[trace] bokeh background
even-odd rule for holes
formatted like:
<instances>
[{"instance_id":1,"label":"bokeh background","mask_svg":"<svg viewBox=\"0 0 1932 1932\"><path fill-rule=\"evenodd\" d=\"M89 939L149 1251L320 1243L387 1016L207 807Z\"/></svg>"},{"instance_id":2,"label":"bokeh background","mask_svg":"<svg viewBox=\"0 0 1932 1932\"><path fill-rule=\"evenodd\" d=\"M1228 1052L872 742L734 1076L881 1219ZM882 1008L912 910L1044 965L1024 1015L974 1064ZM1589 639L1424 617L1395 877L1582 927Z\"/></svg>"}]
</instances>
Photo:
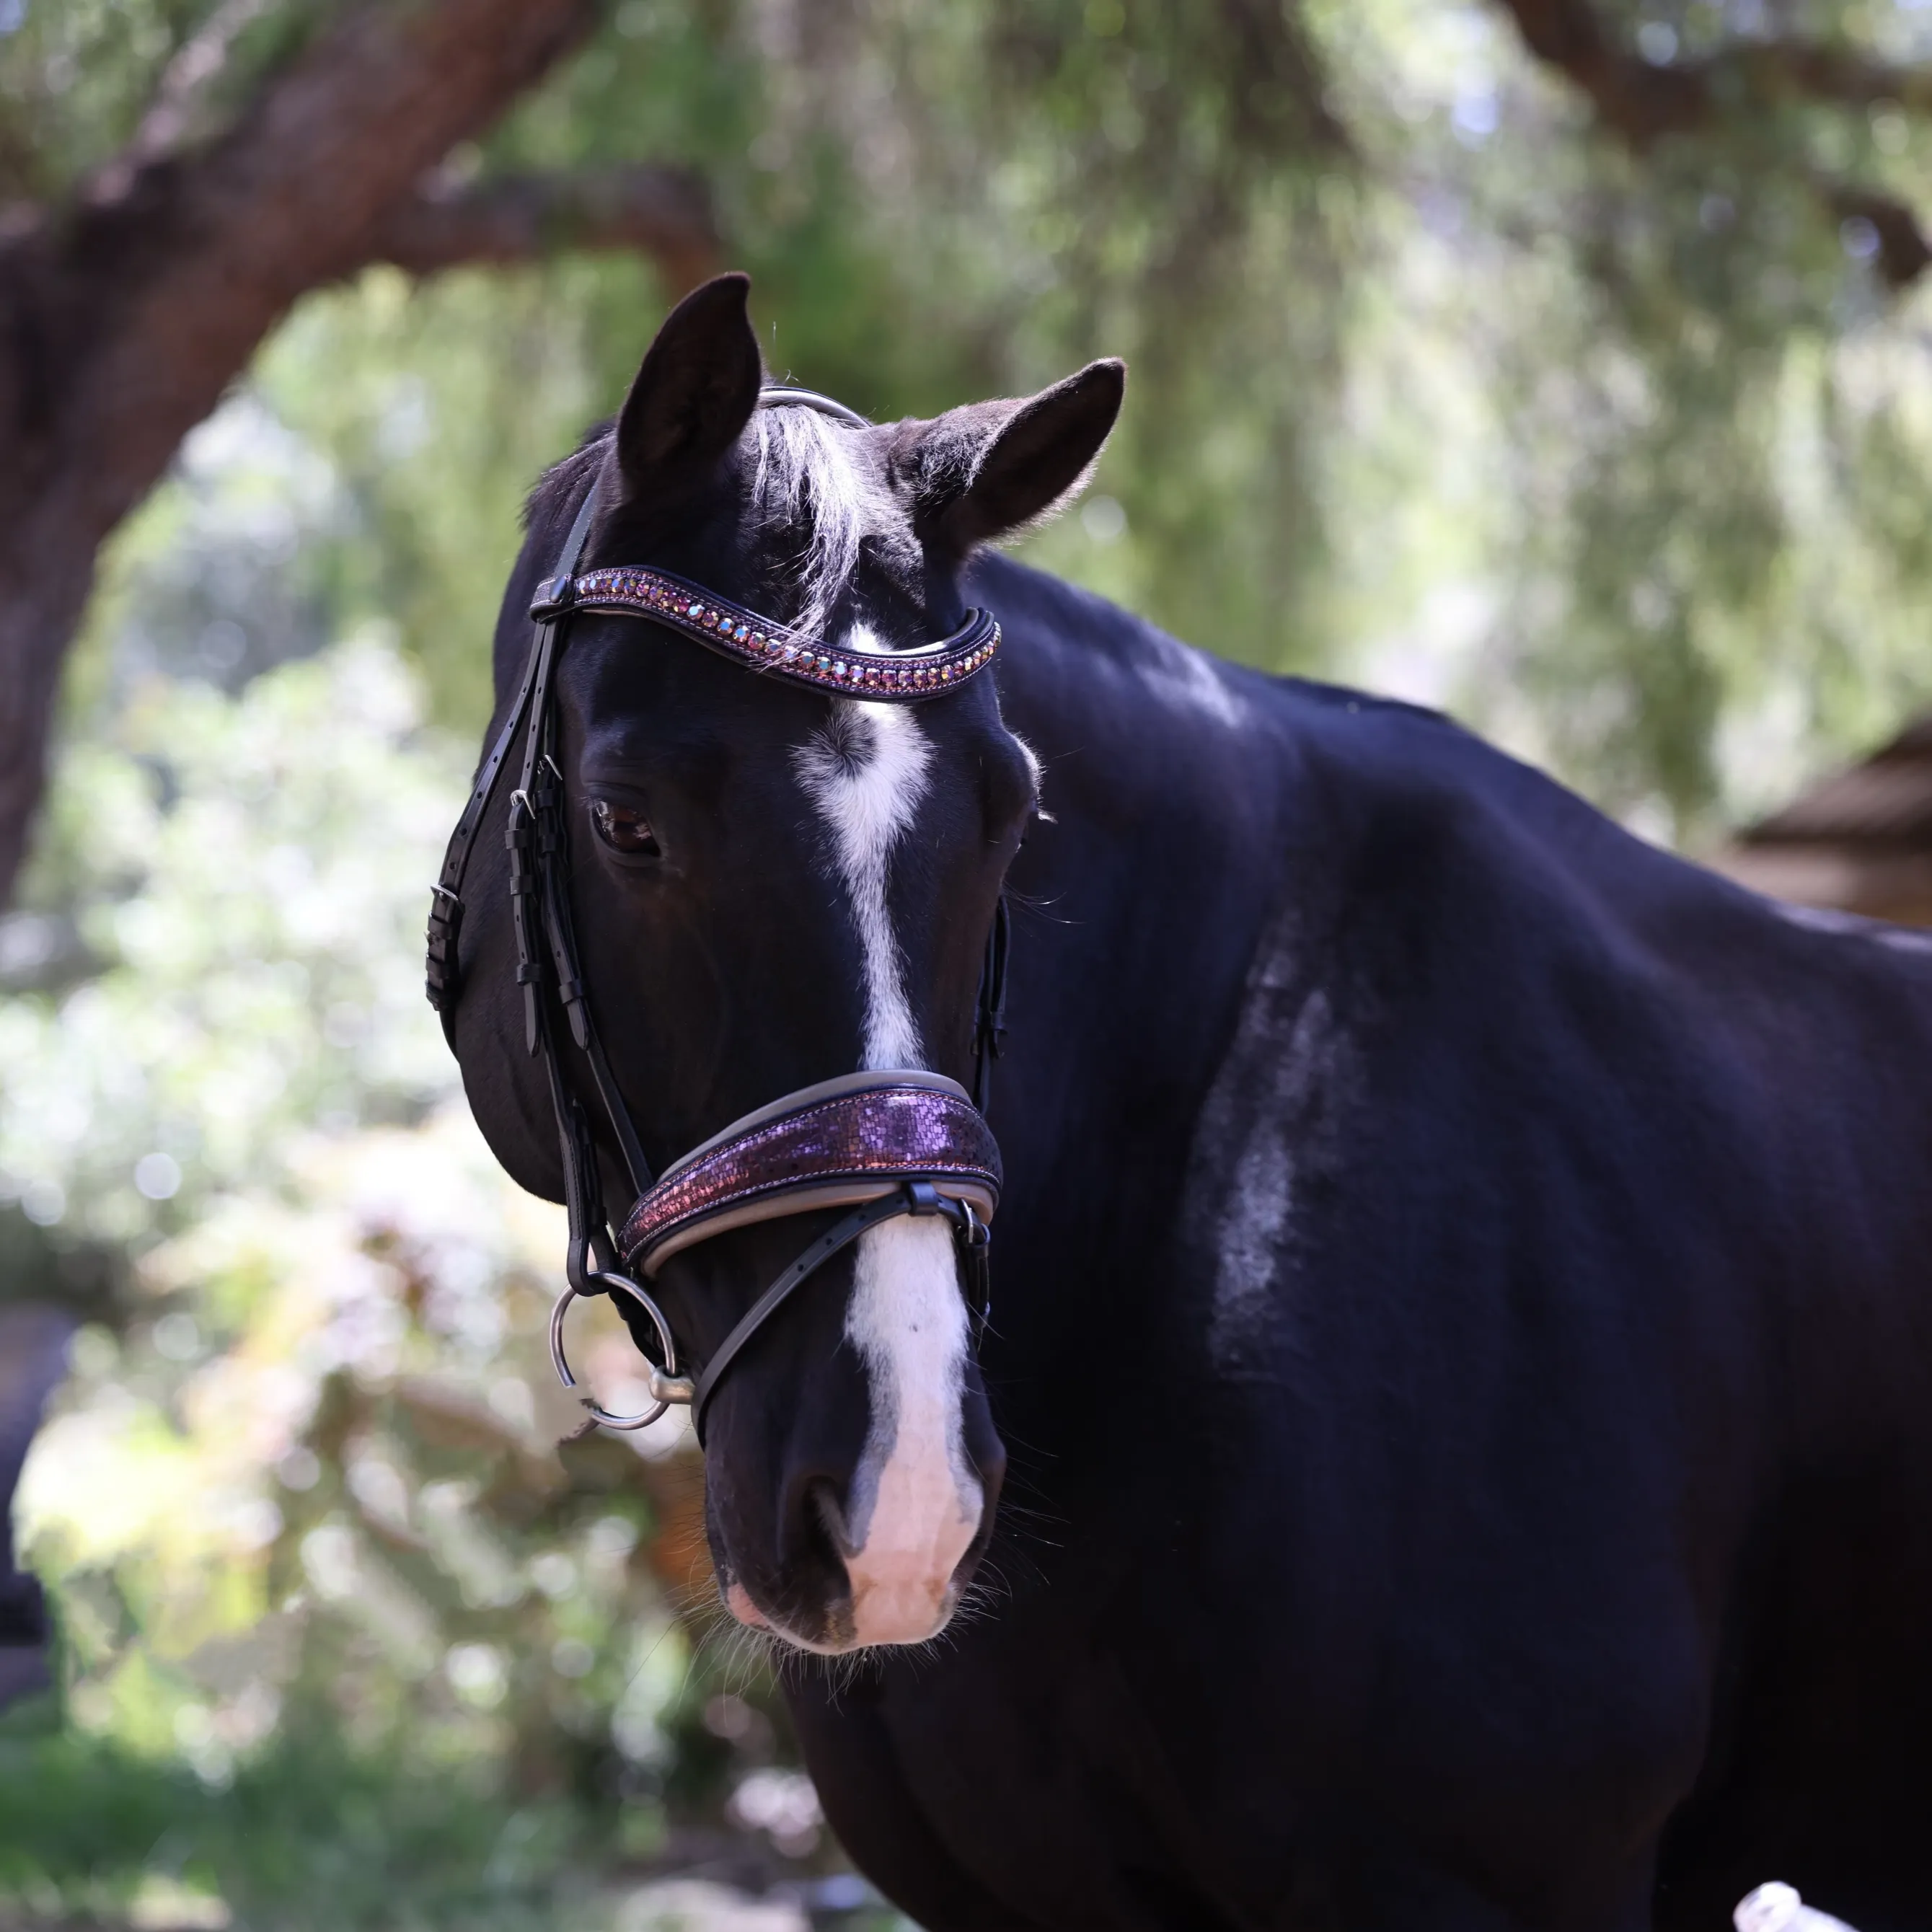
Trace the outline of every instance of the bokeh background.
<instances>
[{"instance_id":1,"label":"bokeh background","mask_svg":"<svg viewBox=\"0 0 1932 1932\"><path fill-rule=\"evenodd\" d=\"M1131 362L1128 409L1088 498L1022 553L1232 658L1437 704L1561 776L1644 836L1700 854L1932 703L1932 345L1915 211L1932 202L1932 10L1913 0L621 0L488 134L440 164L439 192L522 172L668 167L696 224L674 248L554 247L420 278L380 266L304 296L108 548L62 689L50 789L0 940L0 1406L58 1380L13 1502L18 1557L44 1581L55 1627L45 1684L24 1655L0 1725L0 1924L212 1928L797 1927L890 1923L827 1842L760 1656L718 1628L701 1552L701 1473L686 1436L575 1442L541 1341L561 1245L556 1210L518 1194L482 1148L419 983L425 898L488 712L488 639L530 483L618 400L670 298L709 266L746 267L770 365L884 419L1037 387L1101 353ZM350 8L343 0L0 0L0 206L82 196L217 27L196 112L217 128ZM610 1332L597 1372L621 1400L626 1346Z\"/></svg>"}]
</instances>

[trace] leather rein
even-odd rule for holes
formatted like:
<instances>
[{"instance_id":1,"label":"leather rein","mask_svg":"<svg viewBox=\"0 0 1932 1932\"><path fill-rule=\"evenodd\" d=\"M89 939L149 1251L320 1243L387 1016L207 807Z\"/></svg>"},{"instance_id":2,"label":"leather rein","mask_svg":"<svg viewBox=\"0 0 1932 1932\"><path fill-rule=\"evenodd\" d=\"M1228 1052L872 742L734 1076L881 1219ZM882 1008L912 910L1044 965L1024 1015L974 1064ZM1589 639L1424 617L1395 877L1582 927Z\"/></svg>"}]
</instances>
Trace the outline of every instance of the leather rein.
<instances>
[{"instance_id":1,"label":"leather rein","mask_svg":"<svg viewBox=\"0 0 1932 1932\"><path fill-rule=\"evenodd\" d=\"M426 992L454 1050L464 877L477 835L520 735L523 749L505 833L526 1052L543 1061L560 1137L568 1228L565 1286L550 1318L551 1358L566 1388L578 1387L564 1352L563 1322L575 1298L621 1294L642 1314L658 1350L643 1344L652 1406L634 1415L616 1414L580 1396L595 1422L624 1431L649 1426L675 1405L689 1406L701 1446L706 1410L722 1378L756 1334L812 1273L872 1227L897 1215L941 1216L952 1226L977 1341L988 1313L989 1231L1002 1180L999 1150L983 1116L1004 1028L1010 921L1003 893L988 934L975 1007L974 1092L925 1069L899 1069L848 1075L794 1092L741 1118L654 1178L596 1025L581 971L567 885L568 842L562 775L557 759L556 665L578 611L636 615L673 629L762 675L832 693L891 703L919 703L957 686L990 664L1001 640L996 621L976 610L949 637L908 650L846 654L668 572L637 566L578 574L598 503L594 480L572 523L551 576L539 584L530 608L533 634L523 680L451 836L428 916ZM672 1254L736 1226L834 1207L848 1210L772 1281L695 1376L680 1373L675 1337L646 1281ZM614 1234L606 1210L590 1114L566 1077L554 1020L557 1006L586 1067L633 1191L635 1203ZM803 406L864 428L865 418L814 392L775 387L760 392L760 406Z\"/></svg>"}]
</instances>

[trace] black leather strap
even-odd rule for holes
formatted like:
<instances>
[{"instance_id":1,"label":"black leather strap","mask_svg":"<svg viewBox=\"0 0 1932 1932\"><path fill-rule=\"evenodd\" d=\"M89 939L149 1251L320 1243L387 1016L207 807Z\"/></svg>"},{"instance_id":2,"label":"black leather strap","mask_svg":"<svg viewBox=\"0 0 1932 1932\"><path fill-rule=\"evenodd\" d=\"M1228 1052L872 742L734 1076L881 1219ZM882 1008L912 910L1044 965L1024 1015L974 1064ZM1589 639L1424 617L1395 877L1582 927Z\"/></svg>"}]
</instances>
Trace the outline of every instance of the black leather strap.
<instances>
[{"instance_id":1,"label":"black leather strap","mask_svg":"<svg viewBox=\"0 0 1932 1932\"><path fill-rule=\"evenodd\" d=\"M986 1227L928 1181L910 1181L890 1194L856 1208L802 1251L758 1298L713 1353L697 1382L692 1407L693 1426L702 1448L706 1408L720 1382L746 1346L800 1286L820 1268L872 1226L900 1215L941 1214L962 1227L968 1224L979 1232L974 1252L982 1258L988 1246ZM976 1328L983 1318L983 1305L976 1304L972 1310Z\"/></svg>"},{"instance_id":2,"label":"black leather strap","mask_svg":"<svg viewBox=\"0 0 1932 1932\"><path fill-rule=\"evenodd\" d=\"M433 897L428 928L426 990L430 1004L437 1011L452 1048L454 1012L459 988L460 926L464 909L460 896L471 851L512 745L529 712L545 650L554 632L554 622L538 626L520 691L476 777L470 796L452 832ZM580 562L595 512L598 492L593 482L567 536L557 574L574 576Z\"/></svg>"},{"instance_id":3,"label":"black leather strap","mask_svg":"<svg viewBox=\"0 0 1932 1932\"><path fill-rule=\"evenodd\" d=\"M748 1342L794 1292L820 1267L873 1226L909 1210L902 1195L895 1193L862 1204L849 1213L803 1251L771 1284L714 1352L697 1382L692 1408L693 1425L703 1448L706 1411L719 1382Z\"/></svg>"},{"instance_id":4,"label":"black leather strap","mask_svg":"<svg viewBox=\"0 0 1932 1932\"><path fill-rule=\"evenodd\" d=\"M1002 1055L1005 1032L1008 963L1010 945L1010 918L1007 897L1003 889L996 903L993 921L989 932L976 997L973 1051L974 1054L974 1103L982 1116L989 1107L992 1063Z\"/></svg>"},{"instance_id":5,"label":"black leather strap","mask_svg":"<svg viewBox=\"0 0 1932 1932\"><path fill-rule=\"evenodd\" d=\"M542 742L530 794L533 809L542 920L550 957L553 982L576 1045L584 1054L634 1193L648 1191L654 1179L592 1016L578 955L566 880L568 844L562 778L555 755L554 709L546 704Z\"/></svg>"}]
</instances>

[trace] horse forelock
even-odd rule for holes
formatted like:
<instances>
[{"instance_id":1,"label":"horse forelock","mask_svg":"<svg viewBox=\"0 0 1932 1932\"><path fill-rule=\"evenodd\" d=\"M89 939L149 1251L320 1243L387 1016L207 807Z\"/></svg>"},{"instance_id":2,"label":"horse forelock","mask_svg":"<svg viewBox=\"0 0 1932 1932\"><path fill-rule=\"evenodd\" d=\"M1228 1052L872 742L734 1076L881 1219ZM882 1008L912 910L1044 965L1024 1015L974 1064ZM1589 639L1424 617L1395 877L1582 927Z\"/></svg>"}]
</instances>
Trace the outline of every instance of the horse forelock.
<instances>
[{"instance_id":1,"label":"horse forelock","mask_svg":"<svg viewBox=\"0 0 1932 1932\"><path fill-rule=\"evenodd\" d=\"M757 454L748 494L748 512L755 533L793 551L790 567L796 609L786 615L799 629L816 634L828 629L832 612L851 583L867 543L885 560L903 560L917 554L905 513L892 492L868 432L803 406L783 406L758 410L750 426Z\"/></svg>"},{"instance_id":2,"label":"horse forelock","mask_svg":"<svg viewBox=\"0 0 1932 1932\"><path fill-rule=\"evenodd\" d=\"M768 613L814 634L826 632L866 553L910 578L917 575L920 553L908 514L889 482L884 458L869 430L836 420L806 406L760 408L753 416L734 458L743 466L742 512L753 566L783 601ZM608 420L592 428L575 451L543 473L525 502L523 520L529 540L542 550L558 544L587 482L606 462L615 424ZM713 588L758 602L748 587L718 584Z\"/></svg>"}]
</instances>

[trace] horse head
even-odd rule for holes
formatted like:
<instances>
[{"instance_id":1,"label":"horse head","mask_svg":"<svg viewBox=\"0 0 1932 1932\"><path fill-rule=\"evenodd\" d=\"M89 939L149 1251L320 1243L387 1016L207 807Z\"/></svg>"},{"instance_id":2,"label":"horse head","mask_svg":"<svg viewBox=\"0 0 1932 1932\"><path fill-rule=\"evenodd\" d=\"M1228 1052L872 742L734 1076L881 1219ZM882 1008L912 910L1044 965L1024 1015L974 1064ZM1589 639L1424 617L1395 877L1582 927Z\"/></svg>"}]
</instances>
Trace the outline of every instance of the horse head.
<instances>
[{"instance_id":1,"label":"horse head","mask_svg":"<svg viewBox=\"0 0 1932 1932\"><path fill-rule=\"evenodd\" d=\"M599 1108L598 1074L512 914L519 793L488 794L450 978L463 992L445 1012L474 1112L498 1159L530 1191L564 1199L572 1178L557 1132L560 1109L597 1124L583 1154L603 1200L628 1202L637 1182L611 1120L627 1114L642 1158L656 1172L777 1098L858 1073L914 1069L972 1085L976 992L1005 873L1036 805L1034 760L1002 720L993 678L969 674L906 702L766 675L640 610L574 609L550 674L556 858L586 1010L621 1106ZM980 403L930 420L878 426L767 389L741 276L724 276L687 297L662 326L617 417L540 484L496 635L497 732L512 726L532 655L528 611L573 529L583 548L570 568L692 586L823 644L823 656L874 679L893 654L970 631L961 575L974 547L1027 526L1078 488L1118 413L1124 370L1103 362L1028 400ZM974 1353L956 1201L953 1216L896 1212L849 1239L737 1351L704 1418L708 1531L721 1592L735 1617L824 1653L927 1640L947 1623L989 1535L1005 1462ZM840 1208L810 1204L778 1218L740 1217L655 1262L650 1286L680 1352L701 1369Z\"/></svg>"}]
</instances>

